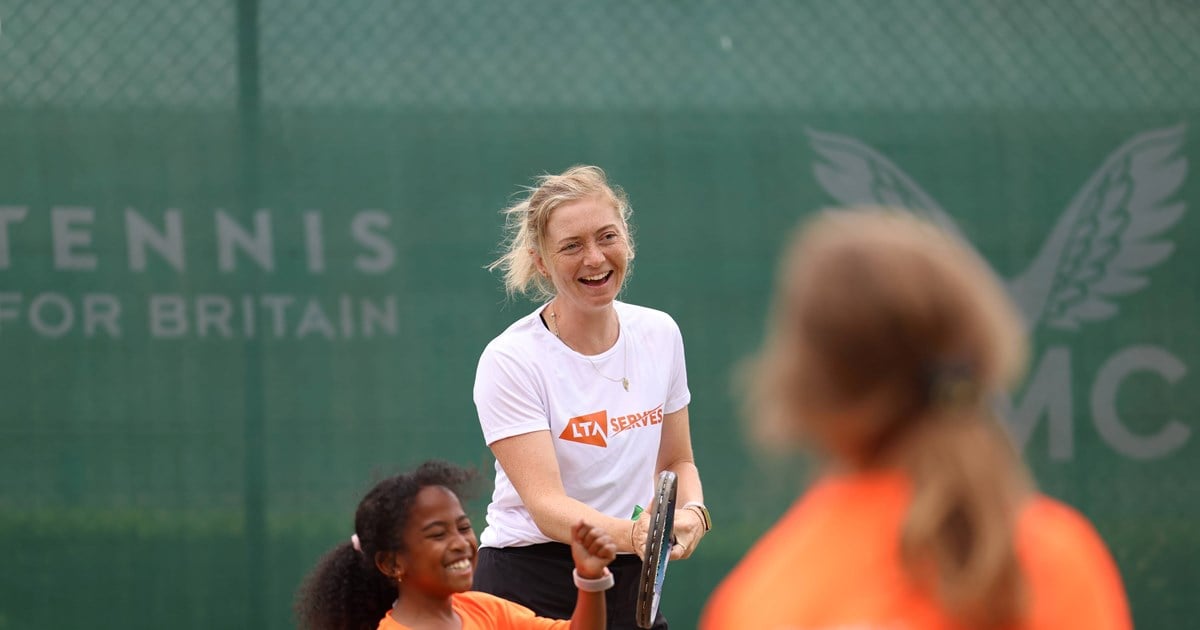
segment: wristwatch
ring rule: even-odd
[[[705,534],[712,529],[712,522],[710,514],[708,510],[703,503],[695,501],[686,503],[683,507],[685,509],[691,509],[700,516],[703,526]]]

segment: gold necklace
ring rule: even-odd
[[[593,361],[586,355],[582,355],[591,365],[598,375],[612,382],[621,384],[627,393],[629,390],[629,382],[627,375],[628,340],[623,341],[623,375],[619,378],[610,377],[603,373]],[[551,329],[556,337],[562,341],[557,322],[555,309],[551,305],[550,309]],[[618,317],[618,337],[620,340],[620,322]]]

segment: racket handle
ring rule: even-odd
[[[637,520],[644,511],[643,507],[635,504],[633,512],[630,520]]]

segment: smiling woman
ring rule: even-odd
[[[499,629],[553,629],[578,628],[598,630],[606,625],[605,592],[613,583],[607,566],[615,556],[617,546],[605,532],[580,520],[572,528],[571,551],[578,594],[571,621],[553,620],[535,616],[529,609],[485,593],[471,592],[478,545],[472,525],[455,490],[470,478],[470,473],[450,464],[434,461],[423,464],[412,473],[393,476],[377,484],[358,505],[353,536],[327,553],[319,562],[299,590],[296,606],[301,628],[317,630],[418,630],[426,628]]]
[[[596,166],[576,166],[558,175],[542,176],[526,197],[505,211],[510,231],[505,253],[489,268],[503,270],[508,293],[529,295],[546,302],[510,326],[486,347],[479,361],[473,394],[484,437],[496,458],[495,483],[474,588],[519,602],[548,617],[565,618],[570,615],[574,588],[567,576],[572,524],[583,518],[612,532],[622,555],[611,565],[618,586],[608,601],[612,628],[634,628],[641,553],[647,534],[648,518],[631,520],[641,506],[649,505],[658,473],[668,469],[677,475],[680,510],[676,511],[672,559],[689,557],[709,527],[698,471],[693,459],[688,416],[689,395],[681,331],[668,313],[616,300],[628,277],[634,252],[628,199]],[[661,614],[652,627],[667,628]]]

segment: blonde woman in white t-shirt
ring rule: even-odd
[[[672,470],[679,479],[672,559],[688,558],[711,525],[693,455],[688,418],[689,396],[681,332],[667,313],[617,301],[634,255],[629,223],[630,207],[623,192],[607,182],[604,172],[596,166],[576,166],[559,175],[542,176],[523,199],[505,210],[509,230],[505,254],[489,267],[502,269],[509,293],[530,295],[545,302],[488,343],[479,362],[473,394],[484,436],[496,459],[495,488],[483,532],[474,588],[517,601],[544,616],[569,618],[578,591],[570,580],[570,526],[582,518],[612,533],[621,555],[610,566],[617,582],[608,599],[610,628],[633,628],[641,553],[647,533],[647,519],[631,520],[635,507],[648,505],[658,471]],[[654,628],[667,628],[660,612]]]

